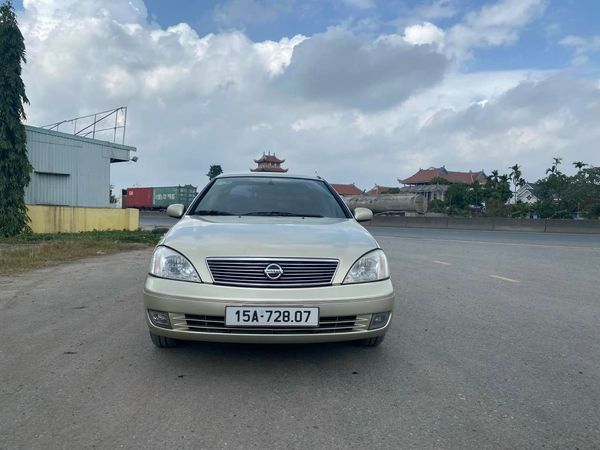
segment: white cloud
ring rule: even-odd
[[[278,42],[270,41],[265,41],[254,44],[255,49],[272,76],[281,74],[285,68],[289,65],[292,55],[294,47],[308,38],[302,35],[296,35],[290,39],[288,38],[283,38]]]
[[[367,110],[385,108],[398,104],[417,91],[432,86],[441,80],[448,66],[448,59],[430,46],[414,46],[407,43],[399,35],[385,35],[373,40],[353,34],[343,28],[332,28],[326,32],[312,36],[295,47],[290,64],[278,80],[280,89],[304,102],[309,101],[317,103]]]
[[[404,31],[404,40],[409,43],[415,45],[432,44],[443,45],[444,33],[441,29],[429,22],[424,22],[422,25],[418,24],[406,27]]]
[[[570,35],[563,38],[559,43],[563,46],[573,48],[574,52],[573,61],[574,65],[580,65],[588,63],[590,54],[592,54],[600,52],[600,35],[588,37]]]
[[[297,120],[290,125],[292,129],[297,132],[307,130],[320,130],[326,128],[333,128],[339,126],[343,117],[342,114],[314,114]]]
[[[423,166],[446,164],[450,169],[499,169],[519,161],[528,177],[541,176],[549,158],[558,155],[600,165],[595,145],[600,139],[600,93],[598,80],[575,79],[553,74],[522,71],[466,74],[455,72],[435,45],[411,45],[399,34],[368,38],[335,28],[309,37],[299,36],[255,43],[242,32],[225,32],[200,36],[186,23],[164,29],[148,21],[142,2],[86,0],[76,1],[27,0],[19,20],[26,40],[28,60],[23,72],[31,104],[28,110],[29,124],[39,125],[124,104],[129,107],[127,142],[138,147],[139,163],[112,166],[115,185],[205,184],[209,164],[220,164],[228,171],[248,171],[253,159],[267,150],[278,152],[292,172],[318,173],[334,182],[356,181],[362,188],[374,183],[389,184]],[[478,30],[508,26],[505,20],[492,21],[485,12]]]
[[[38,24],[51,23],[56,26],[63,20],[69,20],[81,17],[109,17],[119,23],[136,23],[145,22],[147,15],[147,11],[143,0],[113,1],[109,3],[103,0],[23,0],[23,4],[28,14],[37,16]]]
[[[479,10],[468,13],[463,20],[446,31],[446,40],[449,50],[454,56],[461,57],[468,56],[471,49],[512,44],[517,41],[521,29],[542,14],[546,6],[546,0],[500,0],[483,6]]]
[[[439,110],[420,131],[420,136],[434,136],[433,144],[445,139],[447,147],[465,155],[478,166],[489,167],[487,161],[494,160],[500,169],[514,162],[522,163],[529,176],[543,176],[543,170],[554,155],[564,156],[565,160],[587,159],[594,164],[598,164],[598,156],[589,146],[594,139],[600,138],[600,130],[591,129],[593,123],[600,119],[600,90],[592,80],[574,79],[559,74],[535,81],[523,81],[494,99],[487,102],[485,107],[476,104],[460,110]]]

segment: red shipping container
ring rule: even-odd
[[[127,198],[126,203],[128,208],[151,209],[153,204],[153,188],[149,187],[131,187],[127,189]]]

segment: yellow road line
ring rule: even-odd
[[[514,279],[497,275],[490,275],[490,277],[505,281],[511,282],[514,283],[518,283],[521,281]]]
[[[442,261],[436,260],[431,261],[437,264],[446,265],[451,265],[450,263]]]

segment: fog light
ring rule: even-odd
[[[149,316],[152,323],[157,326],[164,328],[171,328],[169,316],[167,312],[148,310]]]
[[[377,329],[382,327],[386,324],[388,320],[389,315],[388,311],[383,313],[379,313],[373,314],[371,320],[370,324],[369,329]]]

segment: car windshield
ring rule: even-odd
[[[217,179],[193,209],[191,215],[225,215],[248,216],[306,217],[348,218],[345,211],[324,182],[317,180],[294,178],[270,177],[231,177]]]

